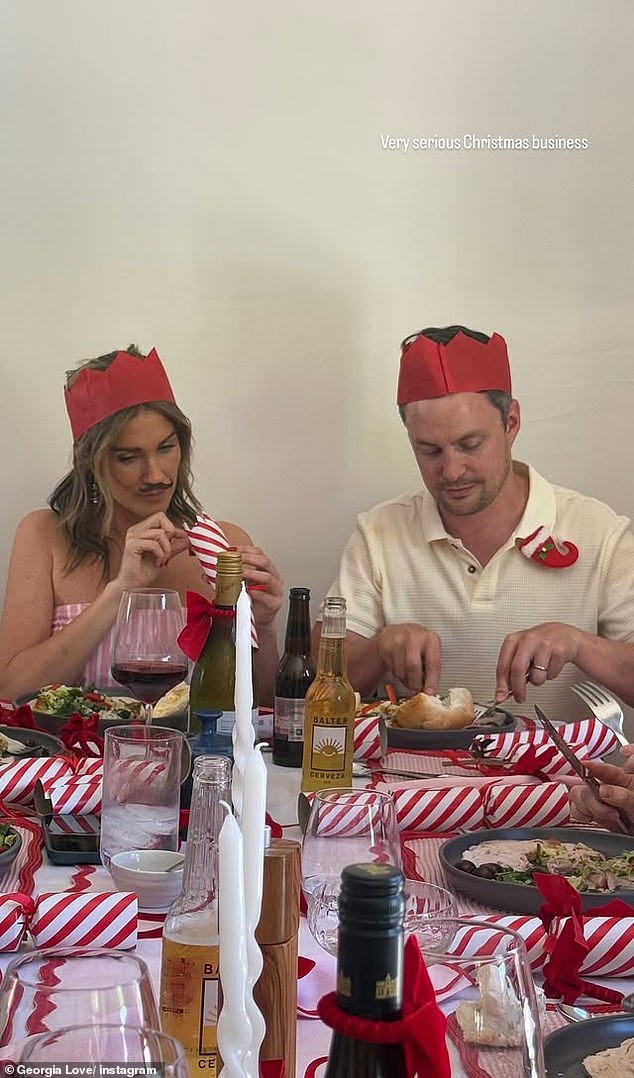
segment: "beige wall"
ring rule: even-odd
[[[229,5],[201,0],[1,1],[0,70],[2,313],[0,337],[2,486],[0,564],[5,565],[15,524],[28,509],[41,504],[68,463],[70,441],[61,395],[63,371],[79,359],[134,342],[158,348],[172,376],[179,402],[196,424],[198,491],[211,514],[241,523],[277,560],[288,584],[310,584],[316,600],[328,585],[356,511],[418,482],[394,403],[399,339],[423,325],[458,321],[507,336],[525,421],[517,451],[551,478],[607,500],[622,512],[634,514],[631,297],[633,265],[631,0],[525,0],[325,1],[317,6],[285,0]],[[587,151],[383,150],[380,136],[458,136],[587,137]]]

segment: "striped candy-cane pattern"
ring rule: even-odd
[[[132,794],[138,795],[139,789],[144,787],[148,790],[155,789],[165,778],[169,768],[162,760],[149,760],[140,756],[131,756],[112,762],[109,777],[110,790],[114,800],[120,803],[133,799]]]
[[[189,538],[191,548],[197,557],[210,584],[215,588],[217,559],[217,554],[230,549],[229,541],[216,523],[206,514],[197,515],[195,526],[191,527],[185,526],[185,530]],[[252,616],[251,635],[253,647],[258,647],[257,634]]]
[[[586,976],[592,975],[609,977],[630,976],[634,975],[634,918],[612,917],[589,917],[584,918],[584,935],[590,945],[590,949],[581,967],[581,973]]]
[[[34,789],[38,779],[42,781],[64,775],[69,776],[73,773],[69,761],[62,757],[51,757],[49,758],[28,758],[21,760],[13,760],[0,768],[0,800],[18,804],[28,804],[32,802]]]
[[[93,835],[99,832],[100,826],[100,816],[88,814],[76,815],[60,814],[51,817],[48,827],[49,834],[54,835],[79,835],[86,834]]]
[[[102,777],[103,773],[103,759],[99,758],[92,758],[84,757],[75,762],[74,773],[77,776],[81,776]]]
[[[80,776],[74,779],[64,780],[56,780],[51,783],[42,784],[44,791],[51,804],[52,812],[56,814],[80,814],[97,813],[101,812],[102,794],[102,777]]]
[[[564,825],[570,823],[570,806],[567,787],[562,783],[550,783],[533,786],[521,786],[500,783],[492,785],[483,791],[485,826],[493,828],[531,826],[536,827],[547,826],[551,827]]]
[[[6,895],[0,899],[0,952],[12,952],[17,951],[22,941],[26,927],[25,917],[21,903],[10,895]]]
[[[576,753],[581,745],[585,748],[587,758],[595,759],[618,749],[618,741],[615,734],[596,719],[592,718],[569,724],[558,724],[558,729]],[[475,745],[486,742],[486,755],[490,757],[506,757],[520,745],[553,745],[548,732],[540,728],[490,735],[478,735],[475,739]]]
[[[354,759],[361,761],[380,759],[383,754],[380,735],[379,716],[362,716],[355,719],[354,732]]]
[[[385,795],[370,791],[359,790],[352,792],[344,798],[337,796],[337,801],[329,803],[327,799],[322,802],[318,819],[314,822],[313,836],[321,838],[333,835],[343,834],[351,836],[362,836],[376,832],[380,833],[385,819],[386,807]],[[305,795],[310,804],[314,801],[315,793]]]
[[[137,935],[138,906],[136,894],[132,892],[76,893],[68,891],[42,895],[39,899],[30,927],[32,938],[37,947],[73,946],[82,947],[127,949],[136,945]]]
[[[431,790],[423,789],[392,789],[392,795],[394,800],[399,828],[404,831],[416,831],[449,832],[460,829],[476,830],[484,825],[484,807],[481,791],[474,787],[460,787],[452,789]]]

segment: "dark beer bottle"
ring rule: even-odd
[[[310,624],[310,592],[308,588],[295,587],[290,589],[289,610],[286,629],[285,648],[277,670],[275,686],[275,699],[273,733],[273,763],[291,767],[302,767],[304,732],[305,695],[315,676],[315,664],[311,655]]]
[[[339,902],[339,915],[336,1001],[340,1009],[360,1018],[388,1022],[401,1018],[403,982],[403,928],[404,912],[403,873],[392,865],[372,863],[351,865],[343,870]],[[406,1078],[407,1072],[402,1043],[372,1043],[334,1031],[324,1078]]]

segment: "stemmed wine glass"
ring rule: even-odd
[[[187,658],[178,646],[177,638],[184,625],[183,610],[178,592],[155,589],[126,590],[121,598],[114,629],[111,665],[112,677],[127,688],[135,698],[142,702],[140,721],[151,721],[153,705],[167,692],[187,676],[188,666]]]
[[[25,953],[14,959],[7,967],[0,986],[0,1046],[17,1045],[36,1034],[55,1030],[78,1023],[111,1023],[158,1028],[160,1024],[159,1012],[146,962],[134,955],[113,949],[48,948]]]
[[[22,1050],[20,1061],[35,1065],[61,1062],[85,1064],[115,1062],[126,1069],[118,1073],[134,1074],[153,1073],[160,1074],[162,1078],[188,1078],[188,1070],[184,1051],[181,1044],[170,1036],[155,1029],[126,1026],[91,1024],[67,1027],[31,1038]],[[129,1064],[144,1064],[138,1070]],[[146,1064],[159,1064],[149,1069]]]
[[[318,791],[313,798],[302,844],[302,887],[307,902],[309,927],[320,945],[334,953],[336,949],[337,905],[342,869],[353,863],[389,863],[401,868],[401,854],[399,834],[393,800],[389,793],[351,788],[335,788]]]

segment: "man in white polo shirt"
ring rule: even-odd
[[[345,547],[337,579],[329,592],[347,598],[348,676],[361,695],[371,694],[382,682],[397,679],[412,691],[443,692],[452,686],[468,686],[477,700],[504,699],[510,691],[526,712],[527,678],[539,691],[530,690],[532,698],[559,720],[574,716],[576,700],[568,688],[583,677],[599,680],[630,704],[634,704],[634,539],[628,520],[594,499],[550,484],[531,467],[512,459],[512,447],[520,427],[520,404],[513,399],[505,339],[454,326],[423,330],[402,342],[397,401],[426,489],[399,496],[359,515],[355,530]]]

